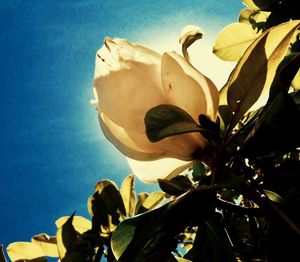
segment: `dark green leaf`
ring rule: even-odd
[[[120,221],[120,213],[126,216],[126,212],[123,200],[119,191],[116,185],[112,181],[108,180],[101,180],[96,186],[96,191],[93,196],[91,201],[92,205],[91,207],[93,215],[93,227],[101,225],[95,225],[94,221],[98,221],[102,225],[109,228],[113,225],[109,224],[118,225]],[[111,221],[109,218],[110,215]]]
[[[214,196],[210,192],[190,191],[182,196],[173,201],[172,201],[157,209],[129,219],[124,220],[117,228],[113,234],[112,239],[112,249],[117,260],[121,262],[126,261],[138,262],[139,261],[147,261],[155,252],[160,251],[162,261],[170,256],[171,251],[175,249],[177,245],[177,240],[174,238],[189,224],[205,218],[208,211],[213,209],[213,202]],[[195,209],[194,203],[197,203],[197,209]]]
[[[143,201],[141,204],[141,205],[138,210],[138,213],[143,213],[153,209],[160,205],[165,198],[165,194],[164,192],[156,191],[157,192],[153,192],[148,195],[147,196]]]
[[[143,209],[142,205],[143,203],[149,195],[147,192],[142,192],[138,194],[138,201],[136,205],[135,214],[139,214],[142,213]]]
[[[268,170],[268,172],[265,178],[265,184],[274,186],[279,185],[280,189],[284,186],[289,188],[289,189],[295,186],[300,186],[300,160],[295,160],[289,159],[285,161],[278,167],[273,168],[270,170]]]
[[[300,67],[300,53],[293,53],[285,57],[285,58],[280,64],[277,69],[275,77],[273,81],[270,89],[270,93],[268,103],[270,104],[275,97],[281,92],[283,91],[287,92],[289,90],[292,81],[298,71]]]
[[[291,96],[295,103],[299,106],[300,104],[300,91],[298,91],[293,94]]]
[[[224,227],[221,221],[222,219],[220,213],[213,213],[205,222],[199,226],[195,242],[192,249],[187,253],[185,257],[193,261],[202,261],[218,262],[220,261],[225,262],[229,262],[236,261],[235,253]]]
[[[241,147],[240,153],[244,156],[251,158],[261,157],[268,154],[279,152],[286,152],[300,146],[300,113],[298,108],[291,97],[287,94],[281,91],[273,100],[263,112],[261,116],[256,123],[255,126],[244,143]]]
[[[193,170],[192,174],[194,181],[198,181],[202,179],[207,173],[207,169],[205,165],[200,161],[194,161],[193,164]]]
[[[261,102],[262,98],[260,98],[261,94],[266,94],[269,90],[274,78],[276,70],[278,66],[284,57],[289,46],[292,38],[299,25],[299,21],[290,21],[290,22],[279,25],[266,31],[252,43],[241,58],[223,89],[223,94],[228,87],[227,95],[228,105],[232,111],[235,113],[228,128],[228,132],[232,130],[247,111],[254,105],[256,101]],[[278,37],[279,34],[282,37]]]
[[[190,115],[182,109],[176,106],[172,105],[160,105],[151,109],[147,112],[145,117],[146,133],[148,138],[151,142],[155,142],[159,141],[164,138],[171,136],[192,132],[206,132],[210,133],[211,131],[205,129],[198,126],[198,125]]]
[[[74,215],[74,212],[63,225],[58,229],[56,237],[57,239],[58,252],[61,259],[70,254],[74,252],[75,252],[75,250],[77,239],[77,233],[72,223]]]
[[[182,194],[192,188],[192,184],[190,180],[185,176],[178,176],[172,179],[173,180],[159,179],[158,181],[160,188],[166,193],[174,196],[178,196]]]
[[[228,105],[220,105],[218,109],[218,111],[220,119],[220,126],[223,131],[225,131],[228,126],[233,115],[233,114]]]
[[[6,258],[5,257],[3,249],[3,245],[1,243],[0,248],[0,262],[7,262]]]

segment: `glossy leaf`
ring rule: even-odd
[[[177,168],[173,171],[165,178],[166,180],[170,180],[187,170],[192,167],[193,163],[194,162],[188,162],[188,163]]]
[[[275,97],[282,91],[286,92],[290,89],[291,83],[298,71],[300,67],[300,52],[296,52],[298,53],[292,53],[285,57],[278,67],[276,73],[274,80],[271,86],[268,102],[269,105]]]
[[[242,146],[240,152],[242,155],[252,159],[273,153],[286,152],[300,146],[300,112],[297,106],[289,95],[283,92],[281,92],[274,98],[255,125],[253,129]]]
[[[218,114],[220,122],[220,128],[224,133],[226,129],[229,126],[231,118],[232,118],[233,114],[229,108],[228,105],[222,104],[221,104],[218,109]],[[227,97],[226,100],[227,102]]]
[[[184,176],[181,175],[176,177],[171,180],[162,179],[158,180],[160,188],[166,193],[174,196],[178,196],[193,188],[193,186],[191,180],[185,176]]]
[[[282,203],[283,201],[282,197],[275,192],[274,191],[266,190],[265,188],[264,192],[271,201],[279,203]]]
[[[16,242],[11,244],[7,247],[7,251],[8,255],[12,262],[23,260],[30,261],[37,259],[38,259],[39,262],[47,261],[46,257],[45,259],[45,254],[41,248],[37,245],[33,243],[27,242]]]
[[[234,250],[227,233],[222,222],[222,218],[220,213],[215,212],[211,214],[209,218],[203,224],[199,225],[196,238],[192,249],[187,253],[185,257],[193,261],[201,261],[199,260],[208,261],[220,261],[229,262],[236,261]]]
[[[158,192],[153,192],[148,195],[142,203],[140,208],[139,209],[139,213],[141,212],[145,212],[149,210],[151,210],[155,208],[160,205],[165,198],[165,194],[164,192],[156,191]]]
[[[135,211],[136,201],[136,194],[134,190],[134,175],[128,175],[124,180],[121,185],[120,192],[121,195],[123,200],[127,215],[129,216],[133,216]]]
[[[300,90],[300,70],[298,70],[298,71],[294,78],[292,82],[292,84],[291,84],[295,91],[296,90]]]
[[[195,161],[193,165],[193,170],[192,174],[194,181],[198,181],[204,177],[205,177],[207,173],[207,169],[204,164],[200,161]]]
[[[31,242],[37,245],[42,249],[46,256],[53,257],[57,257],[59,256],[57,248],[57,244],[56,237],[49,236],[46,234],[41,234],[37,235],[36,234],[33,238],[32,236]]]
[[[269,89],[274,78],[277,67],[285,55],[291,40],[300,23],[299,21],[290,21],[292,22],[285,23],[266,31],[257,39],[252,43],[238,63],[231,75],[227,83],[223,88],[222,92],[226,93],[226,89],[228,89],[227,94],[228,105],[234,114],[229,129],[230,130],[236,125],[241,118],[252,106],[258,99],[257,103],[261,103],[264,98],[262,97]]]
[[[241,58],[245,51],[249,46],[260,34],[252,28],[252,24],[240,23],[234,23],[225,27],[217,36],[213,49],[213,53],[223,60],[228,61],[236,61]]]
[[[151,109],[147,112],[145,117],[146,133],[148,138],[151,142],[155,142],[159,141],[164,138],[171,136],[182,134],[190,132],[206,131],[197,125],[197,124],[189,114],[182,109],[176,106],[172,105],[160,105]]]
[[[143,203],[149,195],[147,192],[140,192],[138,195],[138,201],[136,205],[135,214],[139,214],[142,213],[143,208],[142,205]]]
[[[116,258],[119,262],[128,261],[136,262],[141,261],[154,261],[152,260],[146,260],[152,257],[158,251],[160,255],[161,261],[166,261],[170,256],[171,251],[176,247],[177,243],[175,236],[185,228],[190,221],[194,220],[198,221],[206,215],[208,204],[211,200],[205,192],[194,191],[185,194],[181,197],[159,208],[135,217],[124,220],[117,228],[113,234],[111,243],[113,252]],[[194,203],[197,203],[198,207],[202,210],[201,214],[195,210]]]

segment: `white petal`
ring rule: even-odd
[[[169,174],[177,168],[181,166],[185,165],[190,162],[184,161],[183,161],[171,158],[165,158],[153,161],[138,161],[128,158],[127,159],[127,160],[134,174],[142,181],[146,183],[153,183],[157,182],[157,179],[162,179],[166,178]]]
[[[218,90],[211,80],[199,72],[195,68],[185,61],[183,57],[174,52],[171,53],[165,53],[162,58],[162,84],[166,94],[169,103],[177,106],[183,109],[187,112],[198,122],[198,116],[201,114],[205,114],[215,121],[218,104]]]
[[[155,52],[140,46],[135,47],[122,40],[106,40],[105,51],[109,50],[111,54],[110,60],[117,61],[118,66],[109,67],[106,62],[102,62],[100,58],[97,59],[95,73],[94,88],[100,109],[111,119],[120,126],[132,130],[136,130],[139,132],[144,132],[144,116],[149,109],[155,106],[166,102],[161,84],[160,73],[160,61]],[[105,73],[109,70],[108,74]]]

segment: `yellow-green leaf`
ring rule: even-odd
[[[245,51],[249,46],[261,33],[253,29],[251,24],[241,23],[234,23],[225,27],[218,35],[215,42],[213,49],[213,53],[223,60],[230,61],[236,61],[241,58]]]
[[[260,11],[255,11],[245,8],[240,13],[238,20],[241,23],[250,23],[250,20],[254,20],[257,23],[262,22],[266,22],[267,19],[270,14],[270,12]]]
[[[7,248],[7,251],[8,255],[12,262],[20,260],[31,260],[39,258],[44,258],[45,254],[38,244],[37,246],[35,243],[25,242],[13,242],[15,243],[11,243]],[[46,259],[43,261],[47,261]]]
[[[235,126],[243,115],[252,107],[254,103],[263,104],[265,98],[264,96],[269,89],[274,78],[277,67],[285,56],[293,36],[300,24],[299,20],[293,21],[281,24],[266,31],[257,39],[256,39],[246,51],[231,74],[228,81],[221,91],[223,97],[227,91],[227,97],[228,105],[234,114],[229,129],[230,130]]]
[[[145,201],[149,194],[146,192],[142,192],[138,194],[138,201],[136,205],[135,214],[138,214],[142,212],[140,212],[140,208],[141,208],[144,201]]]
[[[31,238],[32,243],[33,243],[39,246],[44,252],[46,256],[52,257],[56,257],[60,256],[58,254],[56,237],[49,236],[46,234],[40,234],[35,236]]]
[[[81,216],[74,216],[73,219],[72,223],[76,231],[80,233],[81,234],[91,229],[92,227],[91,221]],[[69,216],[65,216],[60,218],[55,222],[55,223],[57,227],[58,228],[62,227],[66,222],[69,218]]]
[[[191,262],[193,261],[189,260],[179,257],[175,257],[178,262]]]
[[[93,195],[92,195],[90,196],[89,197],[87,203],[87,209],[90,216],[93,217],[94,213],[93,215],[92,206]]]
[[[134,190],[134,175],[130,174],[132,175],[127,176],[122,183],[120,189],[120,193],[122,197],[125,207],[127,215],[129,216],[133,216],[135,211],[136,201],[136,193]]]
[[[249,18],[252,13],[253,15],[253,10],[251,10],[247,8],[246,8],[242,10],[239,15],[238,22],[243,23],[249,23]]]
[[[154,209],[156,207],[163,201],[165,197],[165,193],[160,191],[158,191],[150,194],[149,195],[142,204],[143,207],[148,210]]]
[[[175,177],[177,176],[189,168],[191,168],[193,166],[193,162],[188,162],[188,163],[181,166],[180,166],[173,171],[164,179],[169,180],[170,180]]]
[[[272,191],[268,190],[264,190],[264,192],[268,197],[271,201],[279,203],[282,203],[283,201],[282,197],[276,193]]]
[[[299,69],[291,84],[294,90],[300,90],[300,71]]]

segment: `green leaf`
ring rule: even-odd
[[[141,204],[141,205],[138,211],[140,214],[141,212],[143,213],[149,210],[151,210],[155,208],[162,203],[162,202],[165,198],[165,194],[164,192],[156,191],[158,192],[153,192],[147,196]]]
[[[225,27],[217,36],[215,43],[213,47],[213,53],[220,58],[226,61],[236,61],[240,59],[249,45],[261,34],[254,30],[251,24],[243,23],[234,23]]]
[[[298,53],[292,53],[285,57],[278,67],[276,73],[274,80],[270,89],[270,93],[268,103],[270,104],[275,97],[281,92],[283,91],[288,92],[289,89],[291,85],[291,83],[298,71],[300,67],[300,52],[296,52]]]
[[[189,190],[193,188],[193,185],[190,179],[183,175],[181,175],[176,177],[175,177],[172,179],[171,180],[161,179],[158,180],[160,188],[166,193],[174,196],[178,196]]]
[[[192,261],[184,258],[178,257],[176,257],[176,260],[179,262],[192,262]]]
[[[184,188],[169,180],[163,179],[159,179],[158,182],[161,189],[166,193],[173,196],[178,196],[186,192],[185,188]]]
[[[269,89],[274,78],[277,67],[285,55],[291,40],[300,23],[299,21],[292,21],[272,28],[266,31],[257,39],[251,44],[242,57],[233,71],[228,81],[221,91],[223,94],[228,88],[227,95],[228,105],[233,112],[235,112],[228,130],[231,131],[236,125],[242,117],[251,107],[255,102],[260,103],[264,100],[263,96]]]
[[[246,8],[241,11],[238,19],[240,23],[249,23],[253,26],[257,25],[261,23],[265,23],[267,19],[270,14],[270,12],[259,11],[251,10]]]
[[[142,205],[143,203],[149,195],[147,192],[142,192],[138,194],[138,201],[136,205],[135,214],[139,214],[143,212],[143,208]]]
[[[231,117],[232,119],[233,114],[228,106],[229,105],[220,105],[218,109],[218,114],[220,121],[220,129],[224,132],[230,123]],[[227,98],[226,99],[227,101]]]
[[[240,154],[252,159],[261,157],[269,154],[281,152],[287,152],[300,146],[300,113],[298,107],[290,96],[282,91],[272,101],[265,109],[262,113],[251,132],[246,139],[240,149]]]
[[[271,201],[279,203],[282,203],[283,201],[282,197],[276,193],[272,191],[264,189],[264,192]]]
[[[199,117],[199,122],[202,128],[210,132],[202,132],[202,135],[209,141],[219,141],[220,139],[220,128],[218,124],[209,119],[206,115],[202,114],[200,114]]]
[[[194,221],[198,221],[204,218],[209,210],[211,209],[212,197],[208,192],[190,191],[174,201],[168,203],[161,207],[138,216],[127,219],[121,222],[113,234],[111,242],[112,250],[116,258],[119,262],[128,261],[136,262],[141,261],[154,261],[148,259],[159,252],[161,260],[159,261],[166,261],[170,256],[171,251],[175,249],[177,245],[175,238],[186,226]],[[194,203],[197,203],[198,208],[195,209]],[[199,213],[199,209],[201,210],[201,214]]]
[[[204,164],[200,161],[194,161],[193,166],[193,171],[192,173],[194,181],[198,181],[202,179],[202,178],[206,176],[207,172],[207,169]]]
[[[188,162],[187,164],[180,166],[173,171],[164,179],[169,180],[170,180],[174,178],[183,172],[192,167],[193,163],[194,162]]]
[[[266,185],[280,185],[280,187],[291,188],[296,187],[294,186],[300,185],[300,161],[298,160],[291,159],[287,159],[280,164],[280,166],[269,168],[268,167],[268,172],[265,172],[266,176],[264,180]]]
[[[192,249],[187,253],[185,257],[193,261],[201,261],[199,260],[208,261],[220,261],[229,262],[236,261],[234,250],[227,233],[222,222],[222,217],[220,213],[215,212],[211,214],[205,222],[198,227],[197,235]]]
[[[124,180],[121,185],[120,192],[121,195],[123,200],[127,215],[129,216],[133,216],[135,211],[136,203],[136,193],[134,190],[134,175],[128,175]]]
[[[176,106],[172,105],[160,105],[151,109],[147,112],[145,117],[146,133],[148,138],[151,142],[155,142],[159,141],[164,138],[176,135],[192,132],[202,132],[202,131],[206,132],[207,130],[200,127],[198,125],[189,114],[182,109]]]

